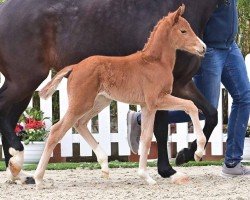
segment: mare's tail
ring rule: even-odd
[[[52,95],[56,90],[59,84],[62,80],[64,76],[69,75],[72,70],[74,66],[75,65],[71,65],[71,66],[66,67],[57,73],[50,82],[47,83],[46,86],[43,87],[39,93],[39,96],[44,99],[46,99],[51,96],[52,96]]]

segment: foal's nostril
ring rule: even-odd
[[[206,51],[206,47],[204,45],[203,47],[203,53],[207,52]]]

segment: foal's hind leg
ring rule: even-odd
[[[102,173],[102,177],[107,178],[109,177],[108,158],[107,154],[106,154],[98,143],[90,132],[87,127],[87,122],[95,116],[102,110],[110,104],[111,100],[103,96],[98,96],[95,101],[93,108],[88,112],[80,119],[77,122],[74,126],[75,128],[81,135],[91,147],[96,155],[97,156],[97,160],[101,166]]]
[[[42,155],[34,175],[34,177],[36,184],[36,188],[38,189],[42,189],[46,187],[43,183],[43,178],[45,171],[46,168],[53,150],[58,143],[70,128],[75,124],[78,119],[78,116],[75,116],[73,112],[71,112],[68,110],[64,117],[58,122],[54,125],[52,126],[50,134],[45,145],[45,148]]]
[[[165,110],[163,109],[172,110],[183,110],[189,114],[193,123],[194,129],[194,133],[196,134],[197,140],[197,149],[195,152],[195,153],[194,157],[196,161],[200,161],[204,153],[204,150],[206,142],[206,138],[202,130],[199,120],[198,113],[198,109],[194,104],[192,101],[179,98],[175,97],[171,95],[167,95],[159,99],[158,106],[159,111],[160,109]]]
[[[153,133],[153,128],[155,115],[156,111],[150,111],[145,107],[143,107],[142,110],[142,125],[141,127],[142,131],[140,139],[139,152],[140,153],[139,166],[138,173],[141,178],[145,180],[148,184],[152,185],[156,183],[156,181],[151,178],[147,170],[147,161],[148,153],[150,149]]]

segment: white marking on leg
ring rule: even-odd
[[[108,161],[108,157],[104,150],[103,150],[99,144],[98,145],[94,150],[93,148],[93,150],[97,157],[98,162],[101,166],[102,176],[104,178],[109,178],[109,172]]]
[[[17,176],[14,177],[11,172],[9,168],[7,168],[6,171],[6,173],[8,181],[13,182],[18,181],[16,180],[20,180],[22,184],[26,184],[27,178],[29,178],[33,177],[32,174],[29,173],[22,170],[20,172]]]
[[[10,171],[14,177],[18,175],[20,172],[22,168],[24,160],[24,152],[22,151],[15,150],[15,149],[11,147],[9,150],[9,152],[13,157],[10,158],[9,163],[9,167]]]
[[[156,182],[153,178],[151,178],[147,170],[147,154],[148,150],[147,149],[143,143],[144,142],[140,142],[140,154],[141,152],[140,157],[138,173],[139,177],[146,181],[149,185],[153,185],[157,183]]]

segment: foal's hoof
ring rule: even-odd
[[[182,185],[180,184],[185,184],[189,182],[189,178],[186,174],[179,172],[175,173],[175,174],[171,176],[171,183],[177,184]]]
[[[194,153],[189,149],[187,148],[182,149],[180,152],[178,152],[175,162],[177,166],[180,165],[181,165],[190,161],[193,161],[194,160],[193,156],[194,158]]]
[[[153,179],[150,177],[150,178],[145,181],[150,185],[154,185],[158,183]]]
[[[101,178],[109,179],[109,172],[103,171],[102,170]]]
[[[203,151],[199,151],[197,150],[194,155],[194,158],[196,162],[200,162],[203,156]]]
[[[25,182],[24,180],[23,184],[35,184],[35,181],[33,177],[26,177]]]
[[[51,179],[49,179],[45,181],[42,181],[36,184],[36,190],[50,189],[54,188],[54,181]]]
[[[155,185],[157,182],[152,178],[150,176],[147,171],[140,169],[139,168],[138,173],[139,177],[146,181],[149,185]]]
[[[168,178],[175,174],[176,172],[172,167],[167,165],[168,164],[163,163],[162,164],[158,158],[157,166],[158,170],[158,174],[163,178]]]

